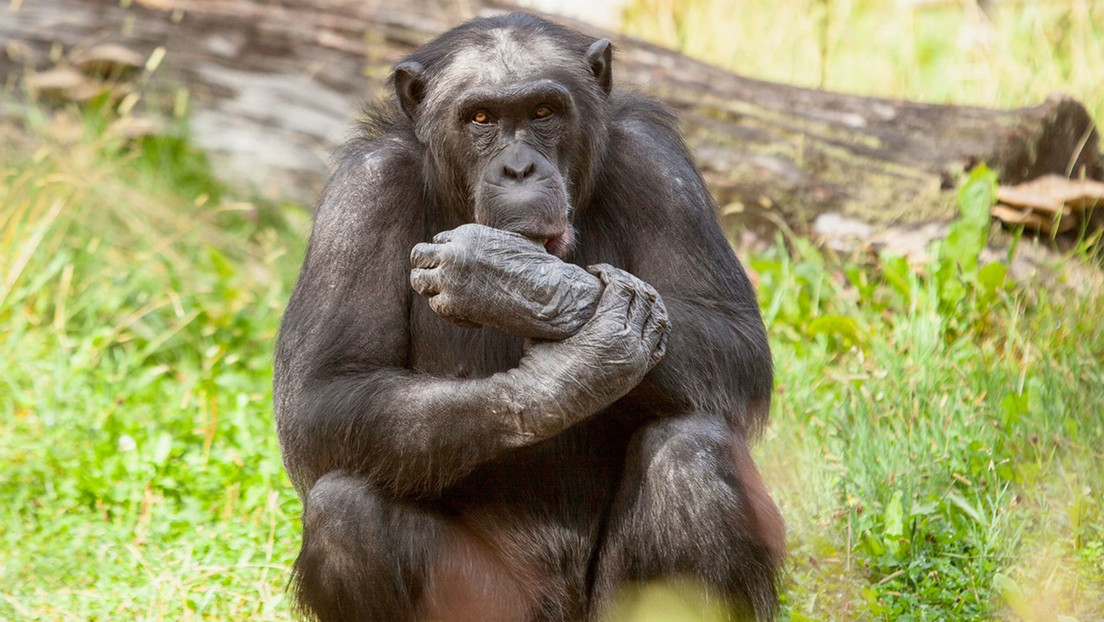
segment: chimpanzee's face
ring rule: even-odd
[[[584,50],[566,50],[554,40],[536,37],[521,41],[515,40],[516,33],[492,31],[486,38],[454,53],[447,65],[417,84],[414,94],[418,104],[412,117],[419,140],[426,146],[443,181],[466,199],[472,222],[519,233],[543,243],[549,252],[563,258],[572,244],[571,218],[574,188],[589,165],[587,154],[588,111],[598,108],[592,100],[603,97],[597,77]],[[396,71],[396,85],[403,96],[402,65]]]
[[[465,169],[468,186],[472,191],[475,222],[519,233],[542,242],[551,253],[563,255],[571,242],[569,223],[571,209],[568,186],[571,175],[568,159],[561,156],[574,145],[577,127],[571,95],[564,86],[551,79],[538,79],[491,87],[475,87],[465,92],[456,105],[456,121],[467,151],[475,156],[468,164],[457,163]]]

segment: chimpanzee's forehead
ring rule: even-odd
[[[486,37],[479,42],[462,48],[451,54],[446,68],[439,74],[433,89],[439,97],[451,97],[457,88],[473,85],[492,87],[545,77],[564,71],[585,71],[581,63],[582,51],[568,49],[560,42],[551,37],[518,32],[507,28],[498,28],[486,32]]]

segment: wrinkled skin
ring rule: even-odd
[[[612,45],[531,16],[517,14],[471,21],[426,44],[394,67],[395,102],[370,114],[376,124],[348,145],[315,210],[314,229],[297,286],[286,309],[276,350],[274,405],[284,464],[304,504],[302,548],[294,566],[293,591],[301,613],[320,622],[443,620],[561,622],[604,619],[622,593],[654,580],[691,577],[732,608],[733,618],[772,618],[777,604],[777,580],[784,552],[784,527],[751,458],[749,444],[766,419],[773,382],[769,348],[752,286],[716,223],[713,204],[668,112],[653,102],[612,90]]]
[[[532,383],[551,387],[541,420],[527,422],[526,428],[533,438],[548,438],[563,431],[564,425],[578,421],[580,413],[595,413],[627,394],[664,356],[668,331],[666,309],[654,290],[629,273],[601,263],[593,268],[604,287],[593,315],[575,334],[560,341],[528,342],[518,369],[529,373]]]
[[[411,284],[418,293],[428,298],[431,308],[444,319],[465,326],[491,326],[510,334],[536,339],[563,339],[575,334],[594,314],[603,289],[599,279],[582,268],[565,262],[547,252],[544,246],[519,234],[473,224],[468,224],[435,236],[432,243],[416,244],[411,255]],[[630,280],[653,301],[659,298],[652,287],[625,273],[623,279]]]
[[[527,342],[518,370],[530,376],[523,386],[551,386],[540,409],[528,412],[521,432],[525,438],[548,438],[579,419],[579,413],[594,413],[627,394],[664,357],[668,328],[667,310],[655,289],[629,273],[604,263],[587,270],[551,256],[541,244],[517,234],[472,223],[434,236],[433,243],[416,244],[411,254],[411,283],[441,318],[466,327],[490,326],[516,336],[553,341]]]

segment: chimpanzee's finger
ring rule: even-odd
[[[482,325],[469,319],[461,313],[454,297],[449,294],[440,294],[429,298],[429,304],[432,310],[444,319],[452,323],[463,327],[476,328]]]
[[[651,352],[652,364],[658,363],[665,353],[666,344],[669,333],[669,320],[666,308],[661,298],[657,300],[651,307],[648,319],[643,326],[642,338]]]
[[[420,294],[427,297],[432,297],[436,296],[440,293],[442,284],[439,270],[433,269],[422,269],[416,268],[411,270],[410,277],[411,286]]]
[[[453,230],[449,230],[440,232],[435,235],[431,241],[435,244],[443,244],[447,243],[451,241],[453,236]]]
[[[432,268],[441,264],[441,248],[440,244],[420,243],[414,246],[411,252],[410,260],[413,268]]]
[[[628,314],[626,318],[626,329],[634,335],[641,335],[645,334],[647,321],[651,316],[651,309],[653,305],[654,299],[649,298],[648,294],[639,284],[628,279],[625,279],[627,286],[634,291],[633,299],[629,307]]]
[[[625,280],[617,276],[617,269],[607,264],[599,264],[594,266],[590,266],[588,270],[599,277],[605,287],[595,312],[595,317],[609,318],[616,321],[620,324],[619,329],[624,331],[628,312],[634,296],[633,290]]]
[[[664,357],[670,333],[669,329],[665,329],[661,334],[659,341],[652,353],[651,358],[651,363],[653,366],[659,363],[662,358]]]

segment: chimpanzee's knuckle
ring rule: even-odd
[[[411,284],[413,288],[421,294],[435,293],[435,272],[429,269],[415,269],[411,271]]]
[[[436,252],[441,264],[446,264],[455,263],[459,255],[462,255],[462,247],[453,242],[448,242],[450,243],[439,245],[439,246]]]
[[[628,295],[627,299],[631,299],[632,289],[631,283],[625,279],[617,278],[613,278],[606,283],[606,288],[612,288],[622,295]]]
[[[657,295],[657,296],[653,305],[653,313],[660,317],[666,322],[669,318],[669,314],[665,302],[662,297]]]
[[[631,273],[624,271],[620,271],[620,276],[634,292],[642,294],[646,293],[648,287],[646,283]]]
[[[588,271],[596,276],[608,287],[614,284],[619,284],[621,288],[625,287],[623,271],[610,264],[601,263],[589,266]]]
[[[621,287],[631,289],[632,285],[631,280],[628,273],[620,269],[613,266],[608,266],[605,272],[610,284],[615,284]]]
[[[452,238],[453,243],[465,246],[477,246],[489,237],[493,229],[474,223],[467,223],[455,229]]]
[[[666,309],[662,302],[663,301],[658,301],[652,305],[649,313],[651,321],[654,325],[664,330],[669,326],[669,317]]]
[[[430,299],[430,305],[434,312],[443,317],[457,317],[457,306],[454,296],[446,293],[442,293]]]
[[[612,339],[623,340],[631,334],[627,313],[617,310],[603,318],[603,325],[604,331]]]

